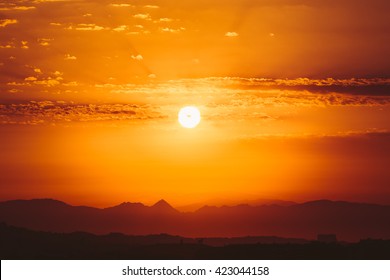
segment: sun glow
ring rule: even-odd
[[[182,108],[181,108],[178,115],[178,120],[181,125],[186,128],[193,128],[197,126],[200,122],[201,118],[200,112],[197,107],[193,106],[187,106]]]

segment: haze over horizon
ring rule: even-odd
[[[169,208],[172,208],[180,212],[193,212],[205,207],[221,208],[226,207],[249,206],[253,207],[264,206],[279,206],[286,207],[294,205],[304,204],[316,202],[334,202],[362,204],[368,204],[383,206],[389,206],[390,204],[384,204],[361,201],[330,200],[325,198],[321,199],[302,201],[289,201],[274,199],[257,199],[238,201],[230,200],[232,201],[220,201],[214,200],[207,202],[197,202],[189,204],[173,204],[164,199],[160,199],[151,203],[146,203],[139,201],[124,200],[116,204],[99,205],[75,204],[53,198],[35,197],[37,198],[28,198],[22,199],[18,198],[0,201],[0,202],[9,202],[18,201],[22,202],[49,201],[57,202],[76,207],[90,207],[100,209],[106,209],[126,205],[141,205],[147,207],[152,207],[158,205],[163,205]]]

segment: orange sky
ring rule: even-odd
[[[387,18],[388,1],[326,1],[221,1],[84,1],[26,0],[0,2],[0,200],[20,198],[52,197],[74,204],[107,206],[126,201],[139,201],[150,204],[163,197],[177,207],[194,203],[220,204],[241,202],[263,198],[301,201],[322,198],[390,203],[390,123],[390,50],[390,24]],[[202,122],[194,129],[183,129],[176,120],[180,107],[193,104],[201,110]]]

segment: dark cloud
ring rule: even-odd
[[[48,124],[57,123],[80,122],[124,121],[130,121],[156,119],[164,117],[158,110],[149,106],[144,106],[132,104],[77,104],[72,102],[56,101],[32,101],[28,103],[4,104],[0,106],[0,124]]]
[[[339,79],[330,78],[322,79],[299,78],[295,79],[283,79],[261,78],[241,78],[227,77],[225,78],[211,78],[212,81],[218,82],[223,86],[227,87],[251,90],[252,89],[275,89],[295,91],[306,91],[316,93],[342,93],[373,96],[390,96],[390,78],[361,78]]]

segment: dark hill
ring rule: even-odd
[[[381,259],[388,260],[390,256],[390,241],[382,240],[364,240],[357,243],[330,243],[311,242],[304,240],[292,240],[275,237],[249,237],[219,240],[227,243],[221,246],[209,246],[208,242],[214,242],[219,239],[193,239],[163,234],[143,236],[128,236],[123,234],[115,233],[104,235],[96,235],[82,232],[68,233],[58,233],[40,232],[9,226],[3,223],[0,227],[0,256],[1,260],[18,259],[74,259],[78,260],[89,259],[112,259],[116,260],[121,259],[142,259],[174,259],[241,259],[245,260],[252,259],[285,259],[289,260],[310,259],[316,260],[327,259],[369,259],[376,260]]]

